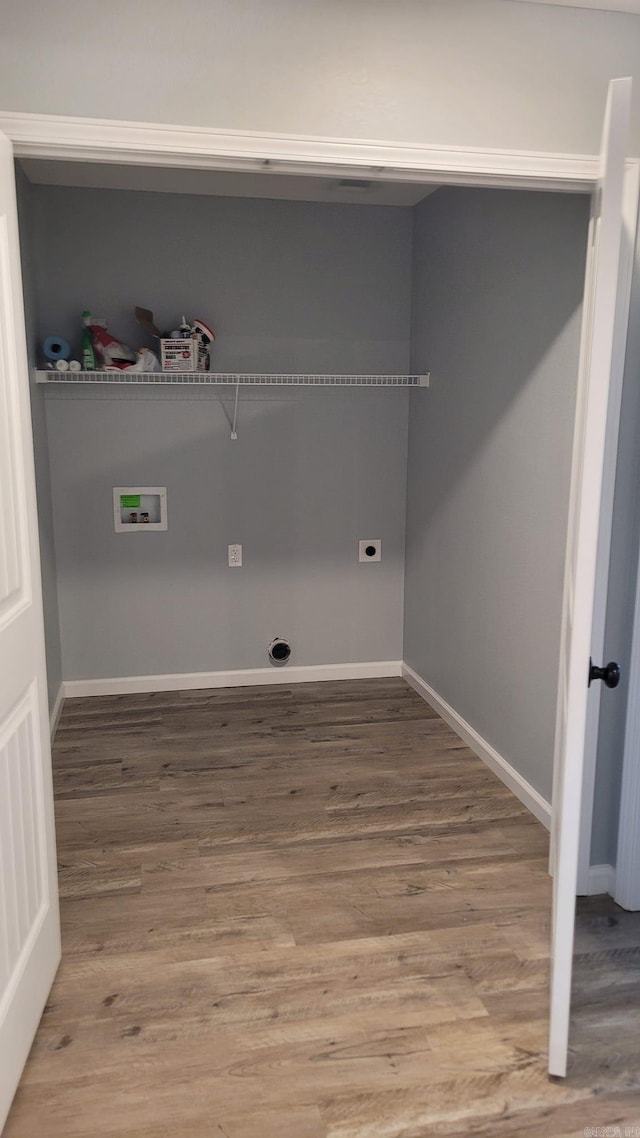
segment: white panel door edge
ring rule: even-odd
[[[567,1067],[579,838],[589,688],[587,684],[592,632],[607,420],[614,358],[622,226],[622,204],[631,93],[631,79],[615,79],[610,84],[604,125],[600,177],[593,199],[578,392],[574,437],[565,575],[554,772],[553,821],[554,878],[553,893],[549,1065],[550,1075],[566,1076]]]
[[[0,135],[0,1132],[7,1115],[60,959],[60,942],[46,674],[32,439],[12,144],[4,135]]]
[[[598,545],[591,653],[594,660],[599,660],[604,652],[614,500],[622,393],[633,267],[634,263],[640,186],[640,161],[632,160],[626,162],[623,190],[622,214],[623,224],[619,271],[618,296],[611,375]],[[588,705],[577,886],[579,895],[590,895],[593,891],[593,876],[591,872],[591,851],[601,687],[597,684]]]

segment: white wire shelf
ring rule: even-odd
[[[102,371],[59,371],[55,369],[36,370],[36,382],[44,384],[90,384],[207,386],[220,385],[343,387],[408,388],[429,387],[429,375],[295,374],[196,372],[158,372]]]

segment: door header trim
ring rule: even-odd
[[[282,173],[325,176],[344,175],[346,171],[367,172],[367,178],[411,182],[431,180],[440,184],[535,189],[590,193],[600,174],[600,155],[587,155],[403,144],[387,142],[239,131],[26,113],[0,112],[0,129],[13,141],[16,157],[91,162],[125,163],[174,167]]]

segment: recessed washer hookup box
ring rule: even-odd
[[[141,533],[157,531],[166,531],[168,527],[167,512],[167,494],[166,487],[113,487],[113,505],[114,529],[116,533],[133,532]]]

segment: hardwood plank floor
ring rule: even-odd
[[[605,897],[579,904],[570,1078],[555,1083],[546,1076],[550,888],[545,830],[402,680],[377,680],[68,700],[54,747],[54,764],[64,951],[61,967],[5,1130],[6,1138],[419,1138],[432,1134],[571,1138],[591,1127],[640,1127],[637,1011],[640,970],[640,914],[626,914]]]

